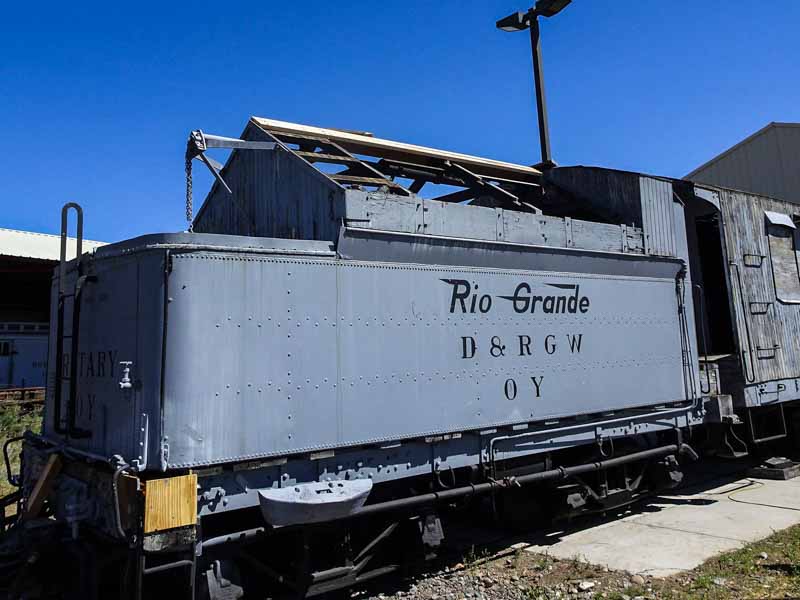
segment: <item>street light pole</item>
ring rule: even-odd
[[[537,15],[531,10],[529,14],[530,23],[529,27],[530,31],[534,80],[536,98],[542,166],[546,168],[555,166],[551,152],[547,109],[545,93],[539,23]]]
[[[536,4],[525,13],[520,12],[514,13],[498,21],[496,25],[500,30],[512,32],[530,29],[530,35],[533,67],[541,157],[540,167],[545,168],[551,168],[557,165],[552,158],[550,143],[547,109],[545,94],[539,22],[538,16],[551,17],[563,10],[572,0],[536,0]]]

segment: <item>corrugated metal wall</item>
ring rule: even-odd
[[[640,177],[640,192],[642,216],[646,253],[664,256],[679,256],[676,232],[684,224],[676,222],[672,186],[671,182],[645,177]]]
[[[686,178],[698,182],[727,187],[773,197],[786,201],[800,204],[800,123],[773,123],[689,174]]]

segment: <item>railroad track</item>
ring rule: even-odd
[[[43,404],[45,396],[45,388],[41,387],[35,388],[16,388],[0,390],[0,407],[11,405],[22,405]]]

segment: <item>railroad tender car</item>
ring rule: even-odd
[[[432,553],[446,535],[443,519],[453,505],[488,505],[500,516],[544,511],[557,504],[570,514],[622,505],[645,491],[680,482],[680,455],[694,455],[687,436],[704,415],[684,200],[698,201],[690,184],[632,173],[579,167],[549,171],[374,138],[369,134],[314,128],[253,117],[239,140],[192,133],[186,158],[205,161],[217,178],[189,232],[149,235],[109,245],[69,262],[55,278],[44,432],[25,438],[20,510],[24,524],[43,521],[68,539],[75,591],[153,597],[182,582],[187,596],[233,599],[279,585],[310,596],[365,580],[395,568],[404,552]],[[224,168],[205,154],[212,147],[234,148]]]

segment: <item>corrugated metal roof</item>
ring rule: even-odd
[[[772,122],[689,173],[685,178],[697,182],[744,191],[800,204],[800,123]]]
[[[0,228],[0,256],[49,261],[58,261],[60,257],[60,236],[33,232]],[[86,252],[107,244],[103,242],[95,241],[83,239],[83,251]],[[67,258],[73,258],[76,251],[76,238],[68,238],[67,247]]]
[[[706,169],[715,163],[734,152],[736,150],[777,125],[779,124],[771,121],[770,123],[714,157],[699,166],[683,177],[686,179],[691,179],[700,172]]]

